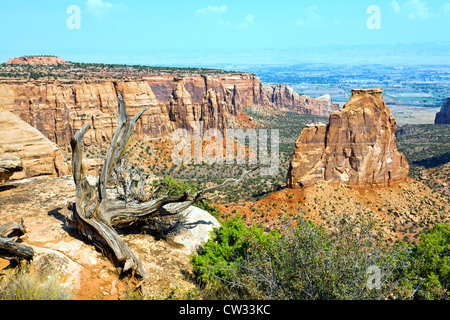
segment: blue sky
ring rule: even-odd
[[[295,0],[279,0],[275,1],[257,0],[199,0],[195,1],[83,0],[23,0],[19,1],[3,1],[0,11],[0,61],[3,62],[14,56],[41,54],[57,55],[71,61],[159,65],[282,64],[312,62],[341,63],[353,62],[434,63],[450,63],[450,0]],[[374,12],[366,9],[375,4],[380,12],[380,29],[368,29],[367,21]],[[80,9],[79,29],[68,29],[67,22],[75,13],[66,9],[74,5]]]

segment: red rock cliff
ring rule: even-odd
[[[320,181],[343,184],[358,188],[387,187],[404,180],[408,176],[409,167],[405,156],[397,151],[395,134],[396,128],[396,122],[383,100],[382,89],[352,90],[353,95],[343,109],[331,114],[329,124],[313,124],[306,127],[297,140],[287,177],[287,184],[289,188],[299,188],[311,185]]]
[[[138,136],[156,137],[169,134],[173,129],[169,119],[167,107],[157,101],[151,89],[145,81],[69,81],[65,82],[21,81],[10,81],[6,83],[0,83],[0,104],[7,110],[12,112],[44,134],[49,139],[59,145],[68,145],[72,136],[88,121],[92,121],[93,129],[85,136],[85,143],[90,144],[101,144],[111,139],[117,122],[117,93],[122,92],[129,114],[133,115],[139,111],[145,106],[150,106],[149,110],[143,115],[136,128]]]
[[[308,96],[300,95],[294,91],[292,87],[285,85],[264,85],[265,89],[266,99],[270,104],[278,108],[283,108],[304,114],[310,114],[322,116],[329,116],[331,112],[339,110],[339,104],[333,103],[331,97],[327,96],[315,99]]]
[[[229,118],[241,114],[243,106],[258,105],[271,105],[307,114],[330,115],[330,101],[300,96],[288,87],[281,85],[272,90],[268,90],[255,74],[234,73],[214,76],[193,74],[179,78],[172,75],[147,75],[141,80],[88,80],[67,80],[55,81],[37,80],[33,81],[19,80],[5,80],[0,83],[0,104],[7,110],[12,112],[44,134],[47,138],[61,146],[69,144],[72,136],[88,121],[92,121],[93,127],[85,137],[85,143],[100,145],[111,139],[117,122],[117,93],[122,92],[129,114],[133,115],[145,106],[150,107],[138,123],[136,131],[139,138],[151,138],[169,135],[176,128],[190,128],[191,121],[202,121],[206,123],[206,130],[215,124],[221,130],[228,128]]]

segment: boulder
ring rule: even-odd
[[[193,205],[181,213],[185,218],[180,232],[170,240],[181,245],[180,249],[187,254],[195,253],[201,248],[204,243],[210,239],[210,234],[213,229],[220,228],[220,224],[217,219],[207,212]]]

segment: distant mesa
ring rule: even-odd
[[[356,89],[352,91],[352,96],[343,109],[332,113],[328,125],[321,123],[311,124],[304,129],[297,140],[287,176],[287,187],[294,189],[310,186],[321,181],[332,183],[348,185],[355,188],[362,189],[378,187],[389,187],[406,179],[409,171],[409,166],[404,155],[397,151],[395,132],[397,123],[383,100],[383,89]]]
[[[450,98],[447,98],[442,106],[440,111],[436,114],[435,123],[436,124],[450,124]]]
[[[53,56],[25,56],[21,57],[12,58],[5,64],[18,65],[52,65],[69,64],[68,62],[63,59],[59,57]]]

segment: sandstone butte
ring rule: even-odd
[[[58,146],[50,141],[40,132],[13,114],[0,108],[0,154],[3,157],[16,157],[20,159],[23,170],[17,170],[10,178],[14,180],[40,176],[55,177],[69,175],[71,174],[71,168],[64,159],[63,155]]]
[[[436,114],[435,123],[436,124],[450,124],[450,98],[447,98],[443,104],[440,111]]]
[[[111,140],[117,120],[117,93],[122,92],[130,117],[146,106],[151,107],[141,118],[136,129],[137,139],[155,138],[169,136],[177,128],[189,129],[192,121],[203,121],[209,128],[215,125],[220,130],[233,123],[232,118],[242,113],[242,107],[253,105],[273,106],[303,113],[327,116],[334,110],[340,109],[338,105],[327,99],[315,99],[299,95],[287,86],[264,86],[256,75],[242,73],[215,76],[191,74],[182,78],[171,75],[149,75],[140,80],[58,80],[54,81],[38,80],[31,81],[21,80],[0,80],[0,105],[40,131],[50,140],[61,146],[68,146],[71,138],[87,121],[91,121],[94,127],[85,138],[85,144],[102,145]]]
[[[388,187],[407,179],[409,166],[404,155],[397,151],[395,134],[396,128],[396,122],[383,100],[383,89],[356,89],[352,91],[352,96],[343,109],[332,113],[328,125],[321,123],[308,125],[302,132],[297,140],[287,175],[287,186],[292,189],[307,187],[321,181],[337,184],[344,184],[359,189],[379,187]]]
[[[49,56],[25,56],[23,57],[19,57],[8,59],[10,60],[6,62],[6,64],[19,65],[49,65],[68,64],[68,62],[63,59],[59,57]]]

